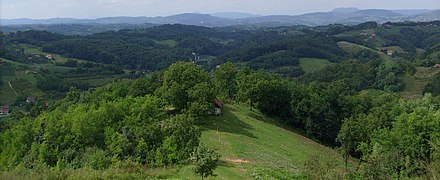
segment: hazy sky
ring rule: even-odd
[[[47,18],[62,17],[85,18],[92,18],[114,16],[163,16],[187,12],[193,13],[234,12],[244,12],[262,15],[277,14],[289,14],[289,15],[320,11],[328,11],[338,7],[357,7],[361,9],[369,9],[373,8],[388,9],[440,9],[440,0],[339,0],[0,0],[1,12],[1,18]]]

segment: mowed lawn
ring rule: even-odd
[[[331,166],[331,171],[343,171],[344,167],[343,158],[337,151],[313,141],[292,131],[276,125],[272,118],[268,118],[257,112],[251,111],[246,107],[239,105],[228,106],[223,117],[209,117],[203,125],[203,131],[201,139],[202,143],[214,149],[222,155],[220,165],[215,172],[217,176],[208,179],[253,179],[257,178],[268,179],[282,179],[303,178],[304,164],[312,158],[317,157],[321,161],[327,163]],[[192,172],[190,167],[183,167],[175,175],[169,178],[186,179],[196,179]]]

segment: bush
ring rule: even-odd
[[[92,168],[96,170],[100,170],[107,169],[111,164],[111,159],[108,157],[106,152],[105,151],[94,147],[95,148],[87,148],[84,153],[82,159],[84,166]]]

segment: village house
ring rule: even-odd
[[[47,54],[46,57],[46,59],[50,60],[54,60],[53,59],[51,54]]]
[[[5,114],[9,114],[9,106],[5,105],[6,106],[0,106],[0,114],[4,115]]]
[[[27,98],[26,102],[30,104],[33,103],[35,103],[35,98],[31,96],[27,97]]]
[[[436,68],[440,68],[440,64],[436,64],[432,67]]]
[[[387,55],[392,56],[394,53],[394,51],[389,49],[387,51]]]

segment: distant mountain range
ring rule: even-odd
[[[239,25],[275,26],[305,25],[314,26],[332,24],[336,23],[343,24],[356,24],[368,21],[375,21],[381,23],[390,21],[394,22],[407,21],[427,21],[440,20],[440,10],[427,10],[423,9],[403,10],[366,9],[362,10],[355,8],[337,8],[330,12],[318,12],[299,15],[278,15],[260,16],[252,14],[232,12],[217,13],[211,14],[206,14],[188,13],[162,17],[111,17],[92,19],[59,18],[47,19],[0,19],[1,26],[11,26],[35,24],[45,25],[66,24],[154,24],[158,25],[163,24],[181,24],[202,26],[211,27],[221,27]]]

